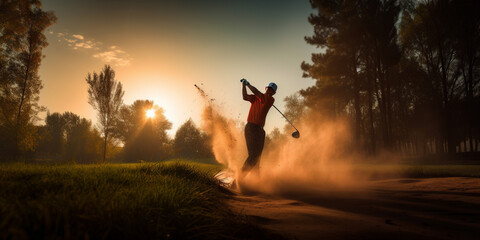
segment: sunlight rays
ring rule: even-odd
[[[146,111],[146,117],[152,119],[155,117],[155,111],[154,109],[150,109]]]

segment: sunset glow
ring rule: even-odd
[[[197,94],[194,84],[202,86],[208,94],[224,107],[227,115],[245,123],[250,105],[242,100],[239,79],[246,78],[261,90],[270,82],[276,82],[280,89],[275,96],[277,108],[284,108],[283,98],[301,89],[309,87],[314,82],[302,78],[301,62],[308,59],[315,48],[305,43],[303,37],[311,34],[313,30],[307,19],[312,10],[308,1],[258,2],[226,1],[159,1],[147,0],[134,4],[118,4],[114,1],[69,1],[49,0],[41,2],[45,11],[54,11],[59,20],[47,29],[45,34],[49,44],[44,51],[45,58],[39,70],[44,86],[41,92],[40,105],[47,106],[50,112],[60,112],[71,111],[96,123],[97,119],[94,111],[88,103],[85,78],[88,73],[97,72],[106,64],[110,64],[116,72],[116,80],[122,83],[125,91],[124,103],[128,105],[139,99],[152,100],[165,111],[165,116],[173,124],[169,134],[173,137],[177,128],[190,118],[199,124],[201,120],[202,101]],[[284,122],[282,116],[272,114],[265,127],[267,134],[275,127],[283,128]],[[116,7],[115,11],[98,11],[94,9],[110,9],[113,3]],[[271,12],[283,17],[273,21]],[[272,4],[276,5],[276,11],[271,9]],[[71,59],[69,64],[61,59]],[[45,119],[46,111],[41,117]]]
[[[149,118],[154,118],[155,116],[155,111],[154,109],[150,109],[146,111],[146,117]]]
[[[480,5],[480,0],[201,0],[0,0],[0,216],[0,238],[78,239],[82,238],[131,239],[316,239],[480,239],[480,60]]]

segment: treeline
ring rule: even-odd
[[[173,139],[169,137],[166,131],[171,129],[171,124],[164,116],[163,109],[153,104],[153,101],[145,100],[137,100],[131,105],[123,105],[116,123],[112,128],[112,137],[107,140],[105,159],[104,161],[104,139],[100,131],[92,125],[91,121],[70,112],[47,114],[44,125],[37,126],[36,144],[34,150],[27,153],[27,158],[39,161],[69,162],[82,163],[119,162],[160,161],[165,159],[177,157],[184,158],[213,158],[208,138],[194,123],[191,119],[187,120],[177,131]],[[147,119],[145,111],[155,109],[155,117]]]
[[[137,100],[131,105],[124,105],[123,100],[123,91],[121,83],[115,80],[115,71],[107,65],[99,74],[95,73],[85,76],[88,86],[89,102],[97,112],[98,126],[93,126],[91,121],[70,112],[48,114],[43,125],[40,121],[39,113],[47,110],[38,104],[40,91],[43,85],[38,73],[43,56],[42,49],[48,45],[44,32],[46,28],[55,22],[56,18],[53,12],[46,12],[41,9],[41,0],[8,0],[0,2],[0,161],[15,161],[37,159],[44,159],[56,161],[70,161],[84,163],[114,161],[130,162],[147,161],[156,161],[172,157],[213,158],[208,137],[189,119],[178,129],[174,138],[169,137],[166,131],[173,125],[164,117],[163,109],[146,100]],[[156,117],[146,118],[146,110],[152,110]]]
[[[345,117],[350,120],[357,150],[374,155],[384,149],[398,153],[418,155],[436,153],[479,152],[480,146],[480,2],[475,0],[425,0],[421,1],[405,0],[310,0],[311,6],[317,11],[308,18],[314,29],[314,34],[305,38],[306,42],[319,48],[319,53],[312,54],[311,63],[302,62],[305,77],[310,77],[316,80],[315,85],[300,92],[303,103],[308,110],[319,112],[326,119]]]

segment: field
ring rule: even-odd
[[[0,239],[51,239],[55,238],[72,239],[237,239],[266,239],[279,237],[257,227],[251,224],[246,217],[231,211],[226,201],[232,197],[232,193],[220,186],[213,176],[222,166],[187,162],[170,162],[158,164],[147,163],[139,164],[69,165],[44,165],[4,164],[0,166]]]
[[[279,239],[284,237],[299,239],[452,239],[473,239],[480,234],[477,227],[480,220],[480,193],[480,165],[432,164],[428,165],[410,164],[358,164],[351,167],[355,174],[369,176],[370,187],[364,190],[332,191],[284,193],[277,196],[262,195],[246,196],[226,189],[212,176],[223,168],[219,165],[182,161],[172,161],[163,163],[81,165],[69,164],[0,164],[0,239],[36,239],[41,238],[92,239]]]

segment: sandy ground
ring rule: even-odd
[[[367,189],[362,191],[338,191],[318,192],[314,194],[287,193],[280,197],[260,195],[248,196],[239,194],[229,202],[234,209],[246,215],[256,223],[292,239],[452,239],[480,239],[480,178],[440,178],[418,179],[409,178],[372,181]]]

